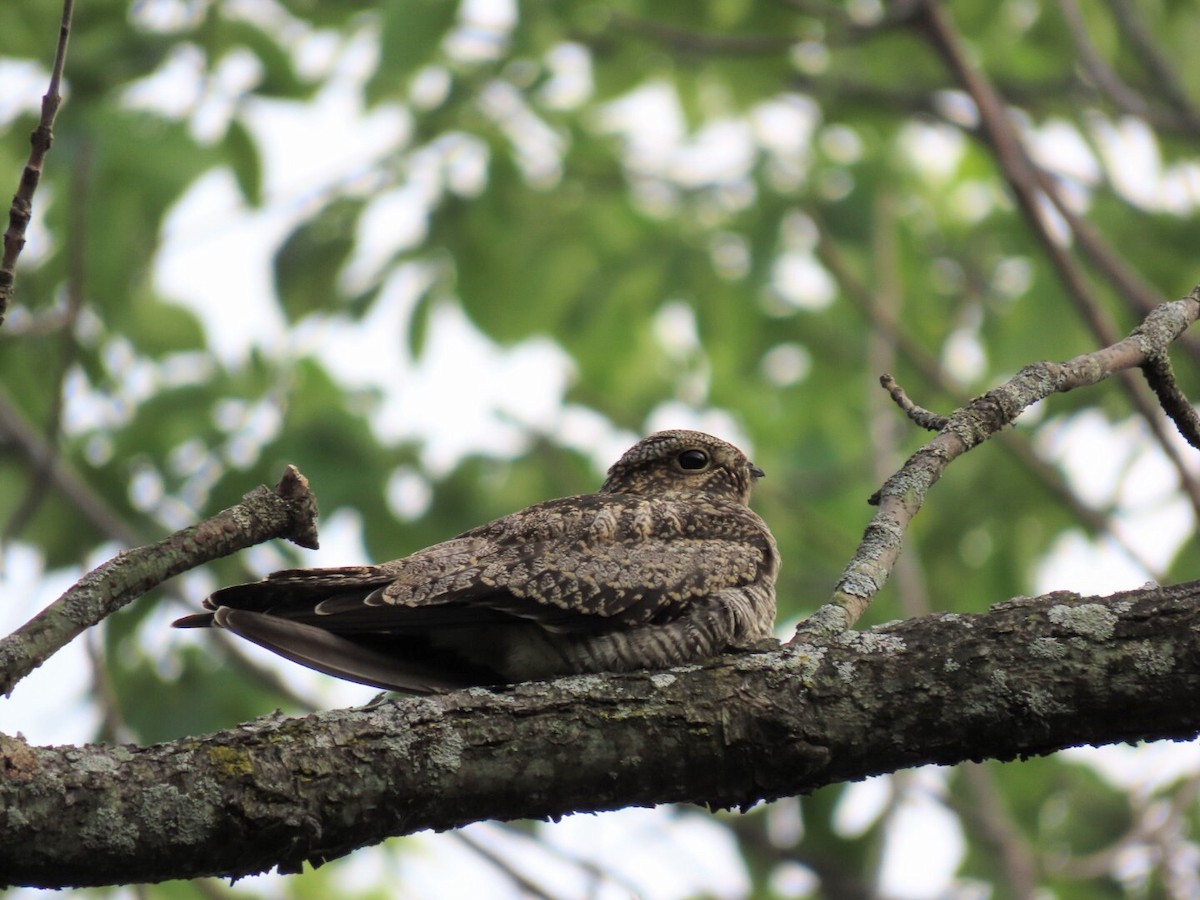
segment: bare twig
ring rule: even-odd
[[[1177,339],[1200,315],[1200,286],[1186,298],[1161,305],[1125,339],[1105,348],[1061,363],[1043,362],[1027,366],[1006,382],[954,412],[938,435],[908,459],[902,468],[889,478],[878,493],[879,507],[857,551],[843,573],[830,601],[798,626],[794,641],[815,634],[834,634],[845,630],[855,623],[888,578],[899,555],[905,531],[923,503],[926,494],[952,461],[1010,425],[1024,409],[1056,392],[1064,392],[1097,383],[1118,372],[1146,365],[1149,357],[1165,354],[1165,344]]]
[[[1141,367],[1147,381],[1157,397],[1164,411],[1175,424],[1179,432],[1193,447],[1200,449],[1200,416],[1179,387],[1166,350],[1152,341],[1149,345],[1153,348],[1147,352],[1147,360]]]
[[[72,468],[63,460],[56,458],[52,447],[26,418],[4,392],[0,389],[0,434],[12,440],[29,460],[35,470],[45,469],[54,485],[71,503],[83,518],[93,525],[102,534],[127,546],[135,546],[143,542],[143,538],[121,518],[117,512]]]
[[[939,431],[947,425],[949,421],[948,417],[939,415],[913,403],[902,388],[891,374],[883,374],[879,379],[881,386],[888,392],[892,399],[909,418],[920,427],[932,431]]]
[[[45,157],[53,142],[53,124],[62,99],[59,92],[64,68],[73,10],[74,0],[64,0],[59,39],[48,90],[42,101],[41,119],[31,136],[32,149],[9,212],[9,225],[4,234],[2,259],[0,263],[0,326],[2,326],[13,294],[16,262],[25,244],[25,233],[32,214],[32,200],[40,179]]]
[[[517,887],[523,895],[546,900],[553,900],[554,895],[549,893],[542,887],[516,868],[508,858],[489,847],[467,830],[459,830],[453,834],[464,846],[497,869]]]
[[[915,21],[960,85],[974,100],[980,115],[981,131],[1029,224],[1079,313],[1100,344],[1111,347],[1117,339],[1116,328],[1095,301],[1085,275],[1067,251],[1052,235],[1043,214],[1042,170],[1034,164],[1009,117],[1002,99],[988,79],[971,63],[947,11],[937,0],[923,0],[923,15]],[[1121,383],[1134,407],[1143,418],[1177,472],[1180,484],[1196,513],[1200,516],[1200,483],[1193,477],[1163,425],[1149,396],[1134,379],[1122,374]]]
[[[818,212],[810,207],[806,212],[817,226],[817,255],[833,274],[849,300],[872,327],[898,347],[907,363],[914,366],[926,380],[947,394],[960,406],[971,398],[949,379],[937,360],[885,309],[875,302],[873,293],[855,274],[830,235]],[[1061,472],[1036,454],[1025,437],[1008,429],[996,436],[1012,457],[1055,498],[1093,535],[1105,535],[1133,562],[1141,567],[1151,579],[1161,582],[1166,576],[1113,527],[1112,522],[1105,513],[1082,500],[1065,480]]]
[[[274,490],[261,486],[245,496],[242,503],[154,544],[121,553],[88,574],[52,604],[8,637],[0,640],[0,693],[9,694],[21,679],[82,632],[167,579],[201,564],[273,538],[284,537],[304,547],[316,548],[316,503],[305,478],[290,465]]]

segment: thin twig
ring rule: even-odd
[[[1087,279],[1070,255],[1051,234],[1041,208],[1044,196],[1039,174],[1042,170],[1034,164],[1011,121],[1001,97],[984,75],[972,64],[946,9],[937,0],[923,0],[922,14],[915,22],[961,86],[974,100],[980,115],[981,131],[1021,209],[1079,313],[1100,344],[1111,347],[1117,339],[1116,328],[1094,300]],[[1176,469],[1181,487],[1196,513],[1200,516],[1200,483],[1192,475],[1171,439],[1148,395],[1136,380],[1122,372],[1121,383],[1133,406],[1144,419],[1167,458]]]
[[[52,447],[26,418],[4,392],[0,389],[0,434],[14,442],[29,460],[35,470],[45,468],[56,489],[64,495],[83,518],[105,536],[128,547],[136,546],[144,542],[144,537],[126,523],[101,495],[94,490],[79,474],[62,459],[56,458]]]
[[[0,642],[0,693],[9,694],[21,679],[81,633],[164,581],[201,564],[276,537],[284,537],[304,547],[316,548],[316,502],[304,477],[290,465],[274,490],[261,486],[245,496],[242,503],[221,512],[199,524],[181,530],[159,542],[122,553],[85,575],[78,583],[31,620]]]
[[[1180,434],[1195,448],[1200,449],[1200,416],[1179,387],[1173,371],[1169,357],[1164,349],[1148,355],[1147,362],[1141,367],[1147,381],[1156,395],[1163,410],[1175,424]]]
[[[957,405],[964,405],[971,397],[951,381],[935,358],[885,309],[875,303],[873,292],[857,277],[832,238],[817,210],[809,207],[806,212],[817,227],[817,256],[828,267],[843,290],[845,296],[873,329],[883,335],[900,350],[907,362],[915,367],[926,380],[950,396]],[[1126,556],[1145,571],[1150,579],[1161,582],[1166,576],[1113,527],[1112,521],[1103,511],[1086,503],[1076,494],[1058,469],[1047,463],[1033,451],[1027,438],[1019,432],[1007,430],[996,436],[1001,445],[1011,453],[1014,459],[1081,523],[1090,535],[1104,535],[1123,551]]]
[[[832,635],[846,630],[857,621],[888,578],[899,555],[904,533],[923,504],[926,494],[952,461],[1009,426],[1023,410],[1052,394],[1093,385],[1117,373],[1145,365],[1149,356],[1165,353],[1165,344],[1175,340],[1200,316],[1200,286],[1186,298],[1159,306],[1129,337],[1100,350],[1061,363],[1043,362],[1027,366],[1006,382],[954,412],[938,435],[915,453],[885,483],[879,493],[879,507],[854,556],[845,569],[829,602],[798,626],[793,641],[815,635]]]
[[[453,834],[457,840],[482,859],[489,863],[506,876],[523,894],[544,900],[554,900],[554,895],[515,868],[509,859],[487,846],[465,830],[459,830]]]
[[[868,371],[876,372],[894,369],[898,348],[879,323],[900,321],[904,299],[902,266],[900,260],[897,220],[899,215],[895,192],[885,188],[877,197],[872,222],[871,250],[875,275],[875,287],[866,300],[870,325],[867,337]],[[869,415],[871,435],[872,474],[881,483],[903,461],[899,446],[901,430],[890,408],[873,388],[869,393]],[[905,616],[911,618],[930,613],[931,608],[927,580],[920,555],[913,550],[899,558],[892,576],[897,589],[899,607]]]
[[[949,423],[949,417],[939,415],[913,403],[902,388],[891,374],[883,374],[879,380],[881,385],[889,394],[891,398],[910,419],[920,427],[930,431],[939,431]]]
[[[64,69],[73,10],[74,0],[64,0],[57,50],[47,93],[43,97],[40,121],[31,136],[31,152],[9,212],[9,225],[4,234],[2,259],[0,263],[0,326],[2,326],[13,296],[16,262],[25,244],[25,233],[32,214],[32,200],[40,180],[45,157],[53,142],[53,125],[62,99],[59,92]]]

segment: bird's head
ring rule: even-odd
[[[753,482],[764,475],[763,471],[752,464],[738,448],[720,439],[701,432],[682,430],[668,430],[651,435],[629,449],[609,470],[601,492],[660,495],[674,494],[679,495],[696,494],[748,503]]]

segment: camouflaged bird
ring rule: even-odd
[[[635,445],[614,464],[599,492],[540,503],[398,560],[372,566],[279,571],[261,581],[220,589],[203,602],[209,612],[177,620],[175,627],[222,627],[300,664],[350,681],[412,693],[429,693],[476,685],[495,685],[571,674],[661,668],[694,662],[770,637],[775,613],[774,586],[780,560],[775,542],[765,523],[747,505],[753,481],[764,474],[734,446],[704,433],[676,430],[656,433]]]

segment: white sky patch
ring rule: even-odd
[[[271,264],[274,251],[294,224],[291,218],[272,211],[252,211],[245,206],[230,171],[219,168],[201,177],[182,197],[165,219],[162,250],[155,263],[156,290],[193,312],[203,324],[209,348],[228,366],[244,360],[254,346],[277,350],[287,326],[275,298]],[[202,273],[237,273],[226,277],[196,277]]]
[[[697,324],[694,311],[689,304],[681,300],[666,302],[654,316],[652,325],[655,336],[661,348],[673,359],[678,359],[688,357],[701,349]]]
[[[432,486],[423,474],[411,467],[403,466],[392,471],[386,490],[389,509],[398,519],[406,521],[417,519],[427,511],[433,496]]]
[[[941,360],[946,372],[960,384],[970,384],[976,381],[986,373],[987,359],[985,348],[979,338],[978,329],[972,326],[962,326],[953,330],[947,338],[942,349]]]
[[[1130,418],[1112,425],[1099,411],[1087,410],[1050,423],[1040,429],[1034,444],[1039,454],[1060,467],[1075,493],[1095,509],[1113,509],[1116,534],[1145,563],[1161,571],[1167,567],[1195,527],[1193,512],[1178,492],[1178,475],[1139,419]],[[1036,571],[1034,582],[1036,592],[1063,589],[1103,595],[1141,585],[1151,575],[1111,537],[1091,540],[1078,530],[1060,535]]]
[[[812,357],[806,347],[798,343],[786,342],[774,346],[764,354],[761,363],[762,372],[771,383],[778,387],[788,387],[804,380],[812,371]]]
[[[1114,122],[1097,114],[1091,117],[1092,131],[1104,163],[1105,172],[1119,195],[1144,209],[1183,215],[1191,214],[1200,201],[1200,166],[1193,160],[1164,166],[1157,136],[1144,122],[1133,117],[1123,117]]]
[[[908,899],[944,897],[965,850],[965,843],[956,817],[936,798],[943,793],[948,770],[939,767],[927,766],[903,774],[899,779],[890,775],[876,776],[846,786],[834,810],[833,825],[837,834],[848,839],[860,837],[875,825],[895,800],[896,790],[903,791],[887,823],[879,886],[885,896]]]
[[[852,165],[861,159],[863,150],[862,142],[855,130],[847,125],[839,124],[831,124],[822,129],[817,136],[817,141],[821,149],[832,162],[846,166]]]
[[[744,120],[728,118],[706,123],[696,134],[694,138],[678,146],[672,156],[666,172],[675,182],[686,187],[697,187],[708,184],[733,181],[746,177],[755,160],[755,144],[752,131]]]
[[[359,86],[352,81],[332,81],[320,90],[310,102],[255,99],[247,102],[254,108],[245,121],[257,139],[263,159],[268,205],[294,209],[301,216],[333,187],[355,187],[356,178],[365,174],[371,180],[361,186],[366,190],[374,180],[369,174],[373,163],[403,146],[412,132],[411,115],[397,105],[386,104],[365,110]]]
[[[973,100],[968,93],[958,90],[944,90],[936,93],[934,99],[935,105],[939,113],[951,122],[968,129],[973,129],[979,124],[979,117],[978,110]]]
[[[419,360],[409,361],[406,340],[409,311],[416,295],[402,287],[381,293],[370,313],[358,324],[342,318],[310,321],[304,330],[304,344],[344,385],[377,388],[383,393],[382,404],[372,419],[377,434],[385,443],[413,438],[424,440],[423,461],[434,478],[450,471],[465,455],[477,451],[496,456],[515,456],[525,448],[528,432],[547,433],[552,427],[574,370],[567,353],[547,338],[531,338],[511,348],[500,347],[480,332],[454,303],[442,302],[431,311],[426,344]]]
[[[348,42],[331,80],[309,103],[256,99],[247,103],[246,123],[255,135],[263,158],[266,201],[262,209],[247,208],[229,171],[216,170],[201,177],[180,199],[164,222],[162,250],[156,259],[156,287],[169,297],[194,312],[202,321],[211,347],[226,365],[237,365],[255,346],[278,353],[286,327],[274,295],[272,261],[275,250],[297,223],[311,213],[333,187],[351,187],[370,170],[369,162],[405,143],[412,121],[399,107],[384,105],[367,112],[362,105],[360,83],[369,73],[376,49],[369,35],[363,34]],[[237,272],[237,278],[197,277],[197,273]]]
[[[905,792],[887,827],[879,882],[886,896],[907,900],[944,897],[964,854],[966,846],[957,817],[935,798],[943,792],[946,771],[935,767],[924,767],[911,773],[914,788]]]
[[[708,248],[713,267],[717,275],[727,280],[740,280],[749,273],[752,259],[749,241],[742,235],[731,232],[718,232],[711,237]]]
[[[1043,194],[1038,194],[1036,204],[1038,214],[1042,220],[1048,237],[1060,246],[1069,247],[1073,241],[1073,234],[1065,219],[1052,202]]]
[[[562,162],[566,141],[533,111],[525,100],[525,95],[513,85],[503,80],[494,80],[485,86],[479,97],[480,108],[496,125],[510,142],[513,150],[513,157],[528,184],[545,189],[554,186],[562,177]]]
[[[1097,116],[1093,120],[1092,128],[1105,164],[1106,173],[1118,194],[1133,203],[1148,209],[1159,209],[1160,186],[1162,179],[1162,161],[1154,134],[1139,120],[1127,117],[1115,123]]]
[[[832,824],[838,835],[847,838],[854,838],[862,835],[875,823],[886,808],[892,796],[891,775],[881,775],[867,778],[862,781],[851,783],[845,787],[834,809]]]
[[[899,146],[909,165],[929,183],[935,185],[945,184],[957,171],[966,149],[965,138],[960,131],[948,125],[911,122],[902,127],[898,139]]]
[[[1166,740],[1132,746],[1122,744],[1099,747],[1076,747],[1062,751],[1062,755],[1068,759],[1087,765],[1101,775],[1110,785],[1119,790],[1155,791],[1167,787],[1177,780],[1200,772],[1200,741],[1177,742]]]
[[[1075,493],[1091,506],[1102,507],[1115,501],[1121,474],[1126,468],[1139,444],[1140,425],[1132,420],[1114,428],[1099,410],[1084,410],[1076,414],[1049,422],[1039,430],[1035,440],[1035,449],[1046,459],[1059,465]]]
[[[991,286],[996,293],[1008,299],[1013,299],[1026,293],[1032,285],[1033,280],[1032,267],[1027,257],[1007,257],[998,263],[992,275]]]
[[[803,41],[793,45],[789,53],[789,57],[793,65],[800,71],[811,76],[823,74],[827,70],[831,56],[828,45],[821,41]]]
[[[703,816],[666,807],[653,809],[631,809],[597,815],[569,816],[556,825],[540,828],[540,834],[551,844],[576,858],[588,860],[616,873],[623,884],[608,885],[598,896],[614,900],[630,896],[624,885],[635,886],[643,900],[673,900],[701,895],[718,898],[743,897],[750,886],[733,835],[718,822]],[[561,893],[551,890],[556,896],[589,896],[585,890]]]
[[[549,109],[562,110],[576,109],[590,98],[594,90],[591,54],[585,46],[575,43],[561,43],[551,48],[545,56],[544,63],[551,76],[540,88],[538,94],[540,102]]]
[[[91,738],[99,724],[99,716],[94,706],[87,702],[94,680],[83,637],[69,643],[19,683],[8,698],[0,698],[0,731],[9,735],[20,733],[32,744],[82,744]],[[6,601],[0,604],[0,634],[8,635],[54,601],[84,574],[75,567],[47,571],[39,550],[15,541],[6,548],[0,569],[0,596]],[[94,566],[117,551],[115,547],[103,545],[89,562]]]
[[[790,93],[756,105],[748,114],[753,135],[768,156],[767,172],[773,187],[781,192],[796,189],[802,184],[811,164],[812,150],[812,139],[821,117],[820,108],[809,98]]]
[[[557,440],[565,447],[571,448],[587,457],[599,473],[604,473],[623,453],[637,442],[643,435],[617,428],[605,417],[591,408],[571,404],[561,408],[553,428]]]
[[[1032,578],[1034,593],[1041,594],[1056,590],[1071,590],[1086,595],[1107,595],[1119,590],[1135,588],[1147,580],[1149,574],[1137,562],[1131,559],[1121,546],[1108,537],[1094,542],[1081,532],[1073,530],[1060,535],[1052,543],[1045,557],[1035,568]]]
[[[641,86],[622,97],[605,105],[598,113],[597,124],[601,131],[620,134],[626,146],[625,160],[634,170],[649,173],[662,173],[667,169],[677,148],[684,140],[686,128],[683,112],[673,87],[666,81],[655,81]]]
[[[1036,127],[1028,130],[1024,136],[1034,161],[1051,172],[1087,185],[1095,185],[1101,178],[1101,167],[1094,153],[1073,123],[1060,119],[1050,119]]]
[[[123,93],[123,104],[130,108],[151,111],[163,116],[177,120],[185,118],[199,103],[203,94],[205,57],[203,51],[194,44],[177,44],[171,48],[164,61],[155,72],[130,84]]]
[[[647,418],[645,430],[647,434],[663,430],[682,429],[701,431],[714,435],[736,446],[752,459],[752,442],[733,415],[723,410],[712,408],[697,409],[677,401],[667,401],[655,407]]]
[[[796,252],[786,252],[777,257],[772,267],[771,287],[775,294],[792,307],[800,310],[817,311],[827,308],[836,296],[837,286],[829,274],[813,255]]]
[[[358,219],[355,239],[352,252],[340,276],[341,286],[350,291],[362,290],[379,277],[399,252],[419,245],[428,234],[428,209],[437,196],[437,184],[413,177],[398,187],[381,193],[369,202]]]
[[[507,48],[510,34],[518,19],[518,12],[515,0],[464,0],[459,9],[458,23],[445,40],[447,52],[454,58],[467,63],[482,62],[499,58]]]
[[[193,135],[202,142],[215,142],[224,136],[246,94],[262,80],[264,68],[260,59],[247,48],[237,48],[225,54],[202,82],[206,89],[192,116],[190,123]]]

